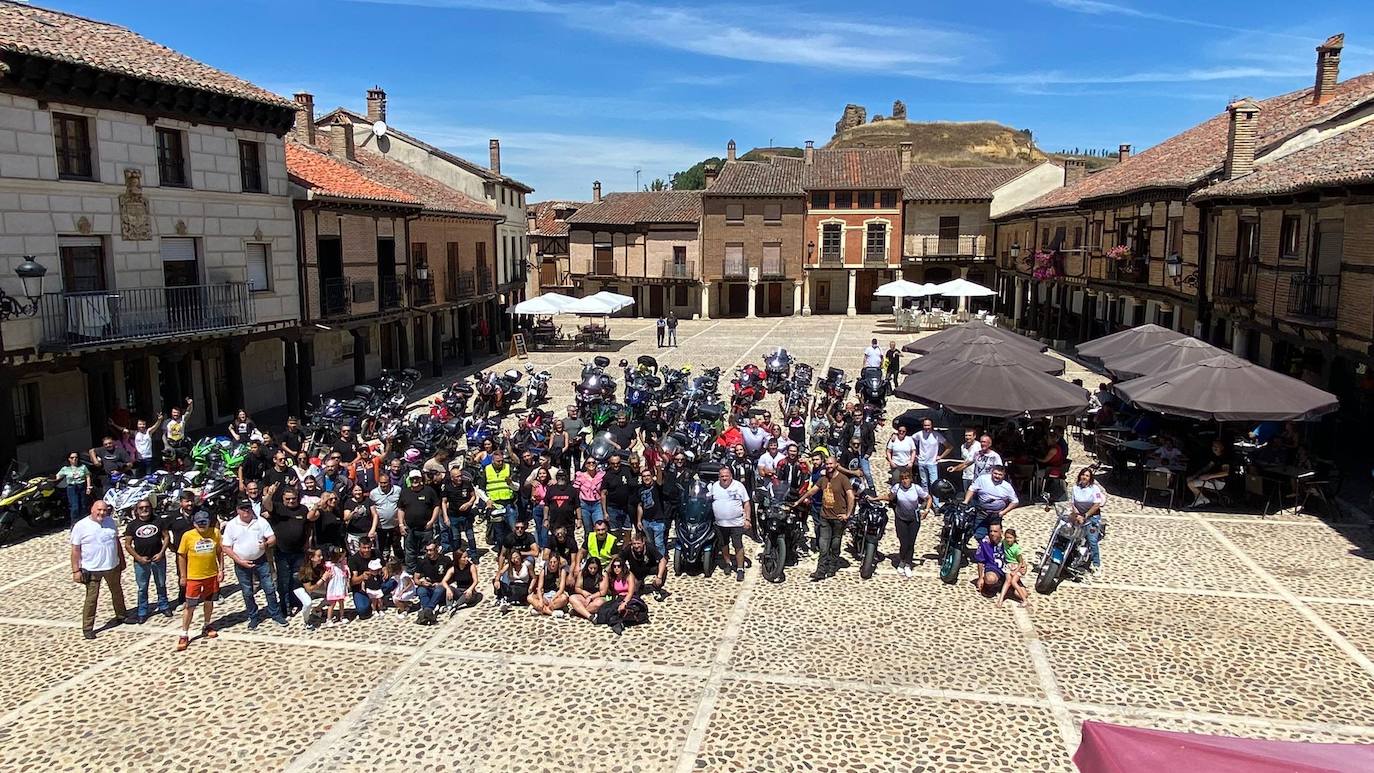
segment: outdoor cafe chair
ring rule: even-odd
[[[1245,492],[1248,501],[1252,502],[1258,499],[1263,501],[1263,506],[1261,512],[1261,518],[1267,517],[1268,511],[1273,499],[1273,495],[1269,480],[1255,471],[1250,471],[1244,477]]]
[[[1174,509],[1174,502],[1177,491],[1175,476],[1171,470],[1160,468],[1146,471],[1140,503],[1142,507],[1146,506],[1149,495],[1153,493],[1162,496],[1168,495],[1168,505],[1165,511]]]

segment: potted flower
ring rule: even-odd
[[[1055,261],[1054,253],[1038,250],[1031,257],[1031,268],[1032,278],[1036,280],[1050,280],[1056,278],[1059,274]]]
[[[1117,275],[1125,279],[1137,279],[1139,274],[1139,265],[1128,247],[1124,245],[1118,245],[1107,250],[1104,254],[1114,263]]]

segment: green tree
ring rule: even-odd
[[[644,187],[644,191],[663,191],[668,189],[668,184],[661,178],[656,178]]]
[[[675,190],[701,190],[705,188],[705,165],[712,162],[719,168],[723,163],[723,159],[719,157],[711,157],[694,165],[686,170],[671,175],[671,187]]]

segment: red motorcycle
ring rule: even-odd
[[[749,364],[740,369],[732,381],[731,410],[732,416],[739,416],[750,410],[753,406],[763,401],[767,395],[766,374],[755,365]]]

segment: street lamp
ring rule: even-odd
[[[32,256],[25,256],[24,260],[15,270],[20,279],[27,303],[9,295],[0,288],[0,320],[5,320],[33,316],[38,312],[38,301],[42,294],[43,279],[47,272],[47,268],[36,262]]]
[[[816,246],[814,241],[809,241],[807,244],[807,262],[808,264],[812,262]]]
[[[429,270],[427,264],[421,263],[416,267],[416,278],[422,282],[428,280],[429,276]]]
[[[1013,261],[1019,259],[1021,251],[1021,248],[1018,241],[1014,241],[1010,247],[1009,254]]]

